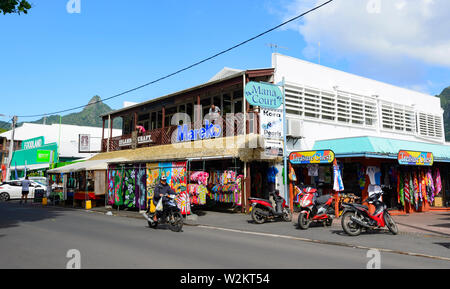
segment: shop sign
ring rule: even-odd
[[[329,164],[333,162],[335,158],[335,155],[333,151],[329,150],[320,150],[316,151],[310,151],[296,152],[292,152],[289,157],[291,164]]]
[[[40,163],[40,162],[45,163],[49,163],[51,159],[52,151],[50,150],[37,150],[37,152],[36,161]]]
[[[222,131],[222,127],[216,124],[210,123],[209,120],[205,120],[205,126],[201,128],[197,129],[189,129],[187,124],[179,125],[177,129],[177,135],[176,142],[191,141],[207,139],[219,137]]]
[[[429,152],[424,152],[408,151],[400,150],[398,154],[398,161],[400,165],[407,165],[428,166],[432,166],[434,161],[433,153]]]
[[[264,138],[269,139],[279,139],[279,140],[283,139],[283,114],[282,110],[262,109],[260,115],[260,124],[262,133]]]
[[[79,151],[82,152],[89,152],[90,150],[90,135],[88,134],[80,134],[79,137]]]
[[[22,142],[21,149],[32,149],[40,147],[44,145],[44,137],[42,136],[40,137],[33,138],[31,139],[25,140]]]
[[[244,95],[247,101],[252,105],[262,107],[262,108],[277,109],[282,105],[283,101],[283,96],[280,88],[276,85],[266,83],[250,82],[245,85]]]
[[[151,135],[143,135],[145,136],[141,136],[137,137],[137,144],[153,143],[153,140],[151,139]],[[125,139],[120,139],[119,142],[119,147],[127,146],[131,146],[133,142],[133,139],[131,138],[127,138]]]
[[[283,155],[283,142],[278,140],[270,140],[266,139],[264,142],[264,156],[267,157],[282,157]]]

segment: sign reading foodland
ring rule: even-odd
[[[40,137],[38,137],[26,140],[23,141],[22,144],[21,148],[24,149],[32,149],[40,147],[44,145],[44,137],[42,136]]]
[[[245,89],[244,91],[246,100],[252,105],[257,106],[264,108],[275,109],[279,108],[282,105],[283,99],[282,93],[279,87],[275,85],[266,83],[250,82],[245,85]]]

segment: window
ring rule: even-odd
[[[433,137],[438,138],[443,138],[443,132],[442,134],[443,126],[443,121],[442,117],[437,115],[429,114],[423,112],[419,112],[418,115],[418,133],[423,136]]]
[[[415,128],[416,126],[414,117],[415,113],[413,108],[408,106],[386,102],[381,102],[381,118],[382,128],[385,130],[390,130],[409,133],[415,133]]]
[[[377,123],[377,107],[376,102],[372,98],[341,91],[335,92],[305,87],[292,83],[288,83],[285,87],[286,97],[286,110],[287,114],[301,116],[312,119],[319,119],[325,121],[343,123],[351,125],[366,127],[375,127]]]

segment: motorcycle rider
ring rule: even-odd
[[[153,201],[156,206],[162,196],[163,207],[165,204],[166,201],[167,203],[167,199],[165,198],[164,197],[170,194],[175,194],[175,193],[169,185],[168,185],[166,176],[162,176],[160,180],[160,183],[155,187]],[[163,212],[161,213],[164,213],[164,209]]]

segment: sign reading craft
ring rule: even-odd
[[[280,88],[276,85],[266,83],[250,82],[246,83],[244,92],[246,100],[252,105],[270,109],[275,109],[279,108],[282,104],[283,100],[283,96]]]
[[[292,152],[289,156],[289,159],[291,163],[292,164],[329,164],[333,162],[335,158],[335,155],[333,151],[329,150],[319,150],[315,151]]]
[[[400,165],[407,165],[428,166],[432,166],[434,161],[433,153],[429,152],[424,152],[408,151],[400,150],[398,154],[398,161]]]

